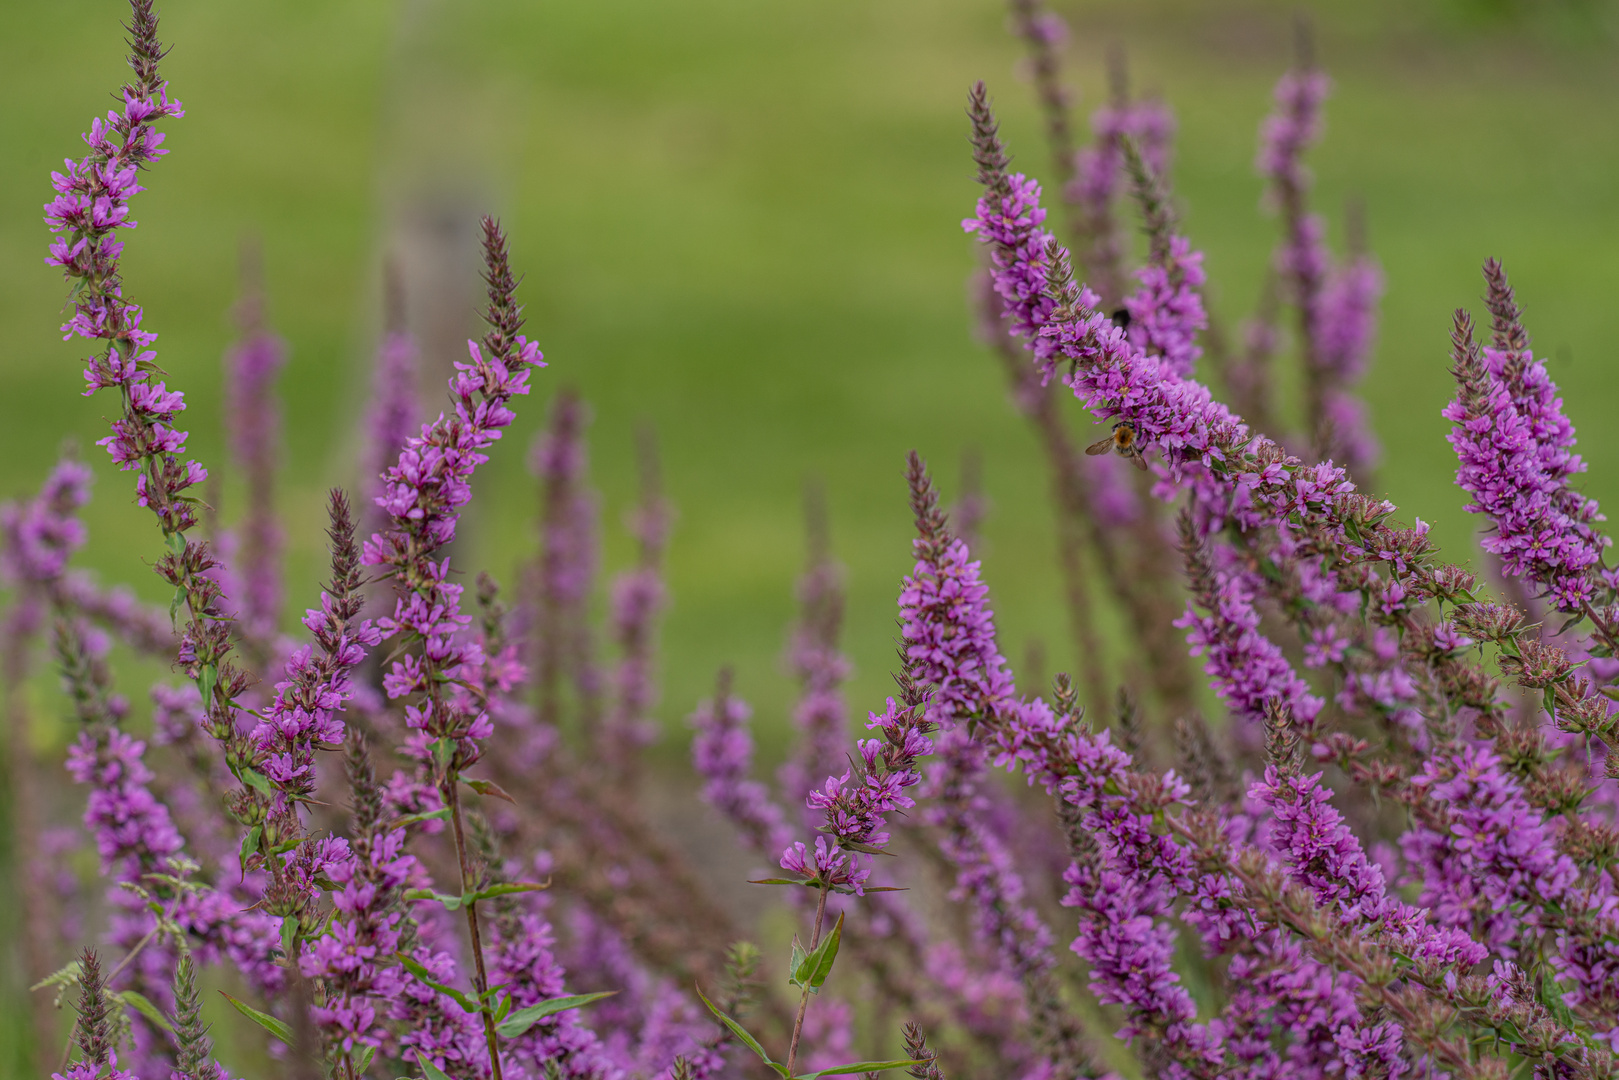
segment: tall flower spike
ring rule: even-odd
[[[473,889],[474,870],[459,813],[462,773],[479,760],[493,727],[488,700],[490,690],[509,691],[522,670],[507,656],[487,657],[479,641],[464,634],[472,620],[459,609],[463,587],[450,581],[450,560],[435,557],[454,539],[460,514],[472,496],[471,477],[514,418],[512,399],[528,393],[531,370],[545,365],[539,347],[519,333],[523,320],[515,296],[517,281],[509,267],[505,236],[493,218],[482,219],[488,306],[484,315],[489,328],[480,342],[468,342],[469,362],[458,363],[450,387],[454,413],[441,416],[409,441],[385,476],[385,489],[377,504],[391,517],[391,527],[365,542],[362,563],[385,568],[400,592],[393,615],[377,622],[384,635],[404,639],[383,685],[390,699],[410,699],[405,714],[412,734],[406,747],[420,760],[430,762],[442,802],[449,809],[464,893]],[[483,996],[488,986],[476,900],[464,906],[471,951],[474,992]],[[497,1080],[502,1078],[493,1005],[481,1009],[490,1066]]]
[[[294,922],[295,929],[286,932],[294,961],[302,937],[317,933],[324,915],[315,905],[319,892],[318,880],[352,859],[345,840],[334,837],[316,839],[308,834],[301,816],[303,805],[313,799],[316,783],[316,750],[341,748],[347,734],[341,715],[352,694],[351,673],[382,638],[372,621],[358,618],[365,604],[353,516],[343,491],[333,488],[328,497],[331,578],[321,596],[321,608],[305,611],[304,624],[315,644],[302,646],[287,660],[284,679],[276,684],[274,699],[249,736],[258,751],[263,771],[275,793],[268,817],[242,844],[242,856],[249,866],[263,865],[270,871],[264,910]]]
[[[1571,477],[1584,470],[1584,463],[1572,450],[1576,436],[1543,362],[1534,357],[1522,327],[1514,297],[1498,262],[1490,259],[1485,268],[1494,325],[1492,344],[1481,349],[1473,342],[1471,317],[1458,310],[1452,337],[1452,372],[1457,381],[1457,395],[1443,412],[1455,425],[1448,437],[1458,455],[1457,483],[1474,498],[1467,510],[1487,516],[1494,532],[1481,541],[1486,550],[1501,556],[1503,571],[1530,584],[1561,612],[1579,612],[1599,597],[1599,589],[1612,587],[1601,568],[1602,551],[1610,542],[1593,527],[1602,517],[1595,502],[1569,486]]]
[[[872,851],[882,849],[888,842],[886,815],[916,805],[908,791],[922,780],[917,761],[934,751],[931,735],[938,725],[931,715],[931,695],[918,683],[919,663],[913,647],[906,647],[905,669],[899,677],[900,701],[890,698],[883,713],[871,713],[867,726],[880,732],[881,738],[856,741],[856,761],[840,776],[829,777],[821,788],[809,794],[808,806],[822,817],[825,836],[816,839],[813,849],[798,841],[784,851],[779,865],[820,887],[862,893],[871,871]],[[913,492],[927,490],[932,499],[913,504],[923,538],[912,543],[919,558],[927,551],[937,558],[948,540],[934,494],[920,482],[926,471],[914,451],[909,458],[908,478]],[[908,578],[901,592],[915,588]]]
[[[1183,511],[1179,521],[1191,599],[1183,616],[1176,624],[1186,629],[1192,654],[1205,656],[1205,671],[1211,678],[1213,688],[1237,716],[1248,722],[1250,736],[1265,723],[1268,705],[1275,700],[1285,701],[1299,724],[1308,730],[1323,704],[1294,669],[1280,648],[1262,633],[1255,602],[1263,587],[1242,557],[1223,543],[1209,544],[1198,540],[1191,512]]]
[[[1134,139],[1153,174],[1167,174],[1170,139],[1174,129],[1174,119],[1162,103],[1149,100],[1130,102],[1126,60],[1121,50],[1113,50],[1109,56],[1111,99],[1092,113],[1093,142],[1075,155],[1075,178],[1062,189],[1063,200],[1074,208],[1074,241],[1087,277],[1111,310],[1121,302],[1127,289],[1124,261],[1127,253],[1127,239],[1116,214],[1117,199],[1126,184],[1124,142]]]
[[[136,76],[122,91],[123,108],[94,121],[84,138],[90,152],[51,177],[58,196],[45,206],[46,220],[56,237],[46,262],[59,267],[75,288],[73,316],[61,327],[66,337],[78,336],[104,343],[104,351],[85,360],[86,395],[103,388],[118,388],[123,399],[122,417],[113,423],[113,434],[100,441],[121,469],[140,472],[136,489],[140,505],[152,507],[167,533],[182,532],[196,521],[191,507],[178,495],[207,476],[198,463],[182,461],[187,434],[173,429],[175,415],[184,409],[183,395],[151,380],[156,371],[153,334],[141,328],[142,309],[124,298],[118,262],[124,248],[115,231],[136,226],[129,216],[129,200],[142,189],[136,182],[141,168],[166,154],[155,121],[184,115],[179,103],[170,101],[157,70],[163,53],[151,0],[132,0],[130,65]]]
[[[284,540],[275,507],[275,485],[280,463],[281,415],[273,386],[287,358],[286,344],[266,326],[262,261],[257,248],[249,243],[242,254],[243,293],[236,312],[241,335],[225,356],[229,445],[248,487],[246,509],[238,530],[240,559],[236,569],[242,581],[236,625],[258,670],[267,662],[278,628],[283,595],[281,557]]]
[[[1383,291],[1383,276],[1377,262],[1366,250],[1364,215],[1359,203],[1351,203],[1346,213],[1350,240],[1348,260],[1331,270],[1320,296],[1319,355],[1324,374],[1321,442],[1324,456],[1342,462],[1354,475],[1364,479],[1377,462],[1379,447],[1369,427],[1365,403],[1353,392],[1366,372],[1377,328],[1379,300]]]
[[[657,450],[651,428],[643,427],[637,437],[641,478],[640,500],[630,517],[630,529],[637,542],[637,565],[616,577],[610,589],[612,632],[621,654],[614,678],[615,697],[597,736],[598,754],[615,769],[621,783],[634,782],[640,750],[654,739],[658,729],[652,714],[657,688],[655,673],[658,622],[668,599],[661,572],[672,513],[662,491]]]
[[[792,840],[782,809],[772,800],[764,784],[747,778],[754,750],[747,726],[752,710],[731,692],[732,671],[725,667],[717,676],[714,698],[702,702],[688,720],[697,731],[691,747],[694,770],[704,779],[703,798],[741,832],[751,850],[770,852],[784,850]]]
[[[779,778],[790,804],[802,807],[811,790],[823,779],[841,768],[847,736],[847,706],[840,686],[850,674],[850,663],[838,648],[843,612],[842,570],[832,559],[824,492],[812,485],[805,494],[809,559],[797,586],[801,613],[788,641],[787,665],[799,682],[800,690],[793,717],[800,734],[789,759],[782,767]],[[806,816],[805,825],[815,824]]]
[[[1135,273],[1140,287],[1122,301],[1129,316],[1129,331],[1132,343],[1149,354],[1159,356],[1175,375],[1189,378],[1202,351],[1195,337],[1209,326],[1200,291],[1206,279],[1202,266],[1202,253],[1193,251],[1185,238],[1175,233],[1175,217],[1161,176],[1154,171],[1133,139],[1125,138],[1121,146],[1133,193],[1141,207],[1149,240],[1149,261]]]
[[[588,609],[597,574],[598,510],[596,495],[587,485],[587,450],[584,432],[589,422],[588,408],[573,389],[563,387],[553,399],[549,426],[536,438],[529,464],[541,482],[541,550],[528,583],[534,610],[527,655],[541,723],[556,728],[563,719],[564,685],[571,676],[583,730],[593,732],[600,707],[600,687],[590,640]]]
[[[227,1080],[227,1074],[212,1057],[212,1043],[201,1015],[201,1000],[197,989],[195,964],[189,952],[182,952],[176,970],[174,992],[176,1007],[173,1023],[177,1048],[176,1069],[170,1080]]]
[[[362,461],[363,522],[367,534],[376,530],[374,499],[381,494],[383,472],[397,460],[407,441],[418,430],[424,410],[418,397],[417,344],[406,326],[403,284],[397,267],[391,260],[386,266],[385,313],[383,334],[373,360],[371,394],[366,423],[366,443]]]

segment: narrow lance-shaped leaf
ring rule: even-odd
[[[289,1026],[279,1019],[254,1008],[227,993],[219,991],[236,1010],[290,1047],[295,1043]]]
[[[503,1037],[514,1038],[525,1033],[543,1018],[572,1009],[579,1008],[617,993],[619,991],[605,991],[553,998],[515,1012],[496,1026],[497,1033]]]

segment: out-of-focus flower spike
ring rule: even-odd
[[[1379,446],[1369,427],[1365,404],[1355,392],[1366,371],[1377,329],[1379,299],[1384,289],[1381,268],[1367,249],[1363,205],[1351,200],[1345,214],[1349,253],[1346,261],[1331,270],[1321,291],[1319,317],[1319,359],[1322,369],[1322,428],[1315,437],[1321,454],[1341,463],[1364,484],[1377,462]]]
[[[1074,242],[1087,281],[1111,311],[1121,303],[1128,288],[1126,271],[1127,239],[1115,209],[1125,183],[1124,139],[1134,138],[1152,171],[1161,176],[1167,174],[1174,121],[1166,106],[1154,100],[1131,102],[1127,65],[1123,50],[1115,48],[1109,52],[1110,101],[1092,113],[1093,143],[1076,154],[1074,179],[1062,189],[1063,200],[1074,208]]]
[[[637,775],[640,750],[655,739],[658,730],[652,711],[656,703],[657,685],[655,670],[659,621],[667,602],[662,566],[673,512],[663,494],[656,443],[650,426],[638,431],[637,444],[641,483],[640,498],[630,517],[629,527],[637,542],[637,566],[615,577],[610,590],[611,631],[621,655],[613,677],[614,698],[595,739],[599,757],[608,765],[621,785],[632,785]]]
[[[240,335],[225,354],[225,366],[229,445],[246,483],[246,509],[237,531],[240,543],[236,569],[242,583],[237,600],[236,629],[255,668],[262,669],[274,647],[283,599],[282,554],[284,539],[276,512],[275,487],[281,463],[282,417],[274,386],[287,359],[287,345],[267,327],[262,258],[257,242],[247,241],[242,249],[242,294],[235,311]]]
[[[764,784],[749,778],[754,746],[746,725],[752,713],[749,705],[732,693],[732,672],[724,667],[717,676],[714,698],[702,702],[688,720],[697,731],[692,743],[692,760],[695,771],[704,781],[703,798],[739,830],[750,849],[766,853],[783,851],[791,842],[792,834],[781,808],[773,800]]]
[[[786,663],[801,687],[793,717],[800,734],[789,759],[778,774],[789,805],[801,806],[807,826],[814,826],[813,815],[805,802],[813,788],[843,767],[847,743],[847,707],[841,687],[852,671],[848,659],[838,650],[843,613],[843,571],[831,556],[830,528],[823,490],[813,483],[806,490],[807,561],[798,583],[799,617],[790,634]]]
[[[1008,0],[1013,33],[1024,42],[1028,69],[1040,107],[1055,178],[1059,190],[1072,180],[1075,170],[1073,137],[1070,120],[1072,95],[1061,79],[1061,52],[1068,40],[1069,28],[1061,16],[1049,10],[1042,0]]]
[[[531,470],[541,479],[540,552],[529,582],[534,614],[527,645],[527,661],[537,702],[539,723],[556,728],[563,719],[566,683],[572,679],[584,731],[593,731],[600,709],[600,678],[595,666],[589,628],[589,603],[598,568],[598,507],[595,493],[588,487],[585,430],[589,422],[589,411],[576,392],[563,387],[554,398],[548,426],[537,439],[531,455]]]
[[[362,522],[366,536],[381,526],[373,500],[382,493],[384,471],[395,462],[410,437],[418,433],[425,412],[418,395],[418,351],[415,339],[407,328],[403,277],[395,260],[385,263],[384,314],[383,334],[373,359],[370,396],[365,426],[366,440],[361,462]]]
[[[1205,280],[1201,252],[1193,251],[1185,238],[1175,234],[1175,215],[1161,175],[1152,168],[1133,138],[1125,137],[1120,144],[1133,193],[1142,212],[1148,239],[1148,262],[1136,274],[1140,286],[1122,302],[1129,317],[1128,329],[1132,342],[1151,355],[1159,356],[1176,375],[1189,378],[1202,351],[1196,336],[1207,328],[1208,320],[1200,290]]]

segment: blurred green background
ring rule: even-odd
[[[966,447],[980,450],[991,504],[985,556],[1009,656],[1041,638],[1058,668],[1069,654],[1057,597],[1044,466],[970,327],[963,287],[976,253],[957,225],[975,199],[961,106],[971,79],[990,82],[1012,150],[1039,172],[1047,157],[997,0],[838,0],[801,4],[708,0],[246,2],[169,0],[162,7],[167,72],[189,115],[169,125],[171,155],[150,171],[126,254],[127,291],[146,305],[163,364],[188,395],[192,447],[206,464],[224,466],[219,386],[242,237],[262,239],[272,321],[293,349],[285,380],[290,611],[313,598],[321,558],[321,489],[355,479],[356,428],[379,324],[382,258],[403,250],[423,266],[411,304],[447,309],[451,342],[471,329],[475,287],[466,254],[474,214],[495,211],[509,226],[532,329],[552,363],[480,482],[475,522],[458,558],[507,579],[534,545],[527,447],[555,386],[578,385],[594,407],[594,473],[603,491],[609,566],[630,558],[621,516],[634,490],[633,428],[644,419],[656,425],[679,518],[671,552],[663,714],[675,730],[720,663],[732,662],[766,729],[779,729],[792,692],[777,663],[802,553],[801,486],[817,476],[829,492],[834,543],[849,572],[848,646],[858,665],[853,698],[862,709],[886,693],[894,588],[907,563],[909,528],[900,475],[904,451],[918,447],[953,491]],[[1345,197],[1362,197],[1388,282],[1381,339],[1367,391],[1388,458],[1378,480],[1405,511],[1433,521],[1452,556],[1468,557],[1472,545],[1438,411],[1449,395],[1445,351],[1450,309],[1478,297],[1481,258],[1503,257],[1579,426],[1596,496],[1619,495],[1619,438],[1606,422],[1616,386],[1607,344],[1619,336],[1616,55],[1601,6],[1364,2],[1311,7],[1321,61],[1335,79],[1325,143],[1314,156],[1318,204],[1339,222]],[[32,491],[68,433],[86,447],[100,477],[85,562],[157,599],[155,531],[96,447],[108,402],[78,396],[77,346],[59,341],[60,278],[42,264],[47,177],[123,76],[117,0],[9,4],[0,165],[0,377],[5,402],[3,495]],[[1126,47],[1137,86],[1164,94],[1180,118],[1173,180],[1193,241],[1207,249],[1214,309],[1230,325],[1251,308],[1275,233],[1251,168],[1257,125],[1289,57],[1292,5],[1161,1],[1070,4],[1069,76],[1082,118],[1102,97],[1105,48]]]
[[[801,494],[807,477],[826,485],[836,552],[848,569],[848,634],[857,711],[887,692],[895,589],[909,559],[902,455],[918,447],[953,495],[964,449],[978,448],[991,505],[984,556],[1009,656],[1044,640],[1053,669],[1068,666],[1043,463],[970,328],[964,286],[976,254],[958,226],[975,198],[962,106],[971,80],[988,80],[1013,151],[1039,173],[1047,155],[997,0],[683,0],[319,0],[168,0],[161,7],[172,90],[188,107],[136,204],[125,264],[127,293],[145,304],[162,363],[188,395],[193,451],[208,465],[223,465],[219,377],[243,236],[262,239],[272,322],[293,349],[285,377],[290,612],[312,601],[321,569],[321,491],[355,478],[356,431],[380,320],[381,264],[389,251],[414,259],[412,306],[454,337],[472,329],[471,222],[487,208],[508,225],[530,323],[551,364],[478,483],[477,513],[457,559],[506,579],[534,547],[527,448],[555,386],[577,385],[594,408],[593,464],[604,499],[609,568],[632,555],[620,519],[634,492],[633,428],[654,423],[678,520],[668,566],[674,601],[663,643],[665,756],[680,753],[683,717],[726,662],[757,707],[767,754],[779,753],[793,690],[778,662],[803,552]],[[1335,79],[1325,144],[1313,155],[1319,205],[1339,223],[1345,198],[1362,197],[1389,288],[1368,396],[1387,455],[1378,482],[1407,514],[1430,520],[1451,557],[1471,559],[1472,540],[1442,422],[1450,310],[1477,301],[1481,259],[1503,257],[1580,431],[1595,496],[1619,498],[1619,435],[1608,422],[1619,381],[1608,345],[1619,337],[1619,81],[1610,8],[1596,4],[1361,1],[1311,5],[1321,61]],[[100,476],[85,562],[158,600],[156,530],[97,448],[108,401],[79,397],[78,351],[56,332],[64,285],[43,263],[48,177],[123,77],[118,0],[9,2],[0,132],[0,447],[3,497],[33,491],[66,435],[76,435]],[[1207,251],[1213,307],[1229,326],[1251,309],[1275,234],[1252,169],[1256,129],[1289,54],[1294,4],[1100,0],[1060,6],[1072,25],[1068,74],[1082,119],[1103,96],[1102,56],[1113,42],[1127,48],[1137,86],[1163,94],[1180,118],[1173,181],[1193,241]],[[44,715],[61,713],[42,680]]]

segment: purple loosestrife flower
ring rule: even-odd
[[[461,510],[471,498],[471,476],[515,416],[508,404],[514,396],[527,394],[530,370],[545,365],[536,344],[517,334],[522,318],[510,294],[516,285],[505,265],[504,238],[493,221],[484,219],[484,242],[490,257],[494,321],[482,344],[468,341],[470,363],[459,363],[451,387],[454,409],[413,436],[385,475],[384,493],[376,501],[392,518],[391,528],[365,541],[362,562],[385,568],[402,591],[392,616],[377,621],[385,637],[404,634],[421,648],[394,661],[383,685],[391,699],[422,693],[419,703],[407,707],[407,725],[433,738],[453,740],[454,757],[448,769],[458,772],[481,756],[478,741],[490,734],[490,721],[481,703],[459,686],[473,680],[489,659],[462,634],[471,620],[460,612],[461,586],[449,582],[449,560],[435,561],[434,554],[454,538]]]
[[[367,501],[383,494],[383,474],[398,458],[411,436],[417,432],[423,411],[417,392],[418,351],[414,337],[401,327],[389,326],[378,346],[373,364],[371,398],[367,412],[365,449],[363,463]]]
[[[266,663],[278,629],[283,596],[281,560],[284,538],[275,510],[275,485],[281,447],[281,414],[273,388],[287,358],[287,345],[264,324],[262,287],[255,281],[257,270],[248,269],[249,289],[238,305],[242,336],[225,355],[228,431],[232,453],[247,482],[247,508],[239,528],[241,557],[234,564],[242,580],[238,601],[237,627],[261,667]]]
[[[1377,326],[1378,303],[1383,291],[1383,275],[1374,258],[1361,252],[1329,274],[1320,299],[1319,354],[1322,367],[1329,372],[1324,391],[1323,419],[1330,429],[1326,445],[1330,456],[1341,461],[1353,474],[1363,475],[1376,464],[1380,449],[1368,425],[1364,402],[1349,392],[1365,373]]]
[[[1458,454],[1457,483],[1474,498],[1466,509],[1487,516],[1494,532],[1481,541],[1485,549],[1500,556],[1504,572],[1532,584],[1561,612],[1578,612],[1597,597],[1602,551],[1609,543],[1591,524],[1601,519],[1596,503],[1569,488],[1569,477],[1585,469],[1580,457],[1571,452],[1576,436],[1543,362],[1534,358],[1498,264],[1491,262],[1485,268],[1505,295],[1496,303],[1511,316],[1496,318],[1502,325],[1493,344],[1480,350],[1473,342],[1471,321],[1463,310],[1456,313],[1452,360],[1459,391],[1443,413],[1455,425],[1448,438]]]
[[[1282,214],[1284,235],[1275,255],[1275,268],[1297,311],[1299,336],[1304,368],[1306,421],[1317,457],[1333,457],[1358,475],[1375,463],[1377,447],[1366,426],[1363,405],[1351,391],[1364,373],[1382,281],[1374,262],[1363,253],[1353,257],[1347,266],[1335,268],[1325,244],[1325,222],[1306,208],[1311,176],[1302,155],[1319,140],[1322,128],[1322,105],[1330,87],[1325,75],[1312,69],[1307,59],[1281,77],[1274,92],[1275,108],[1262,124],[1256,168],[1268,182],[1268,197]]]
[[[622,654],[613,678],[616,694],[597,736],[598,753],[613,767],[622,783],[634,779],[638,751],[656,737],[657,724],[650,714],[656,698],[655,664],[658,620],[667,604],[661,564],[667,544],[671,512],[661,490],[656,449],[649,430],[642,430],[639,441],[642,477],[640,502],[631,515],[630,527],[638,546],[637,566],[615,578],[610,589],[611,633]]]
[[[1206,279],[1202,266],[1202,253],[1193,251],[1185,237],[1172,236],[1163,260],[1150,262],[1136,272],[1140,287],[1124,299],[1124,308],[1131,316],[1129,330],[1132,342],[1149,353],[1161,357],[1170,370],[1182,377],[1189,377],[1202,350],[1195,340],[1196,333],[1206,328],[1208,322],[1200,290]]]
[[[597,571],[598,546],[597,501],[586,481],[587,459],[584,431],[590,420],[586,407],[575,392],[564,387],[553,400],[549,425],[535,440],[529,468],[540,478],[542,488],[541,551],[534,569],[531,588],[535,612],[529,629],[528,661],[538,701],[538,719],[544,726],[557,727],[561,720],[563,679],[571,676],[578,699],[581,725],[591,731],[599,709],[600,679],[592,658],[589,630],[589,602]]]
[[[1442,923],[1473,933],[1495,954],[1514,960],[1522,926],[1540,924],[1540,903],[1563,904],[1578,874],[1575,865],[1558,848],[1555,836],[1525,798],[1522,788],[1507,772],[1504,762],[1489,746],[1461,746],[1428,759],[1411,784],[1427,794],[1445,815],[1440,822],[1419,823],[1400,838],[1400,845],[1413,878],[1422,885],[1421,902],[1432,907]]]
[[[925,813],[927,822],[941,830],[940,848],[956,870],[956,884],[950,898],[971,903],[976,932],[995,952],[1010,976],[1022,983],[1054,967],[1051,933],[1027,900],[1025,886],[1006,844],[993,834],[984,821],[990,811],[989,798],[979,789],[986,776],[983,750],[967,735],[963,725],[940,734],[938,752],[944,767],[930,783],[926,794],[938,802]]]
[[[883,713],[869,713],[868,728],[878,731],[881,737],[856,741],[857,761],[840,776],[829,777],[821,788],[810,793],[808,806],[821,814],[827,835],[816,838],[813,850],[796,841],[781,855],[780,866],[812,883],[862,895],[871,871],[872,857],[869,851],[881,849],[888,841],[886,814],[916,805],[907,790],[922,780],[916,762],[934,750],[930,735],[935,726],[926,716],[926,697],[921,693],[907,691],[903,705],[890,698]]]
[[[723,668],[718,677],[714,698],[702,702],[688,720],[696,730],[691,752],[694,769],[704,782],[701,797],[736,827],[751,850],[770,853],[784,850],[793,840],[781,807],[774,802],[764,784],[748,778],[754,748],[747,726],[751,713],[750,706],[731,692],[731,671]]]
[[[442,415],[409,441],[385,476],[385,490],[376,502],[391,517],[391,527],[366,541],[362,562],[384,568],[399,592],[393,615],[377,621],[385,637],[403,635],[403,649],[382,682],[390,699],[415,698],[404,710],[414,739],[405,748],[426,756],[443,805],[449,809],[463,895],[472,889],[474,874],[464,834],[459,789],[465,770],[482,757],[483,741],[493,733],[490,696],[509,692],[523,674],[512,646],[490,656],[481,637],[467,634],[471,618],[459,610],[463,587],[450,582],[450,559],[435,557],[454,538],[461,511],[471,499],[471,477],[516,415],[509,406],[514,397],[528,393],[531,370],[545,365],[538,346],[519,333],[523,324],[503,233],[491,218],[482,221],[488,329],[481,342],[468,341],[470,363],[458,363],[450,386],[454,410],[450,417]],[[473,992],[482,1000],[489,987],[476,901],[463,906],[471,948]],[[502,1078],[492,1001],[480,1012],[486,1047],[482,1052],[496,1080]],[[422,961],[440,982],[449,971],[449,957],[438,954]],[[439,997],[429,986],[410,984],[423,1009]],[[451,1045],[425,1033],[424,1052],[450,1052]]]
[[[1170,147],[1175,125],[1172,115],[1160,101],[1129,102],[1121,73],[1115,79],[1113,100],[1093,112],[1091,121],[1094,138],[1092,146],[1080,149],[1075,158],[1075,176],[1062,193],[1064,200],[1076,207],[1085,245],[1082,260],[1091,279],[1110,305],[1122,301],[1126,288],[1123,264],[1127,242],[1115,213],[1115,204],[1125,184],[1125,140],[1133,140],[1152,171],[1159,176],[1167,172]]]
[[[1123,300],[1132,343],[1151,355],[1160,356],[1168,369],[1181,378],[1189,378],[1202,351],[1195,336],[1207,328],[1208,320],[1200,291],[1206,279],[1202,266],[1202,253],[1192,251],[1188,241],[1175,233],[1175,218],[1161,174],[1155,171],[1132,142],[1123,146],[1134,195],[1141,208],[1149,244],[1149,260],[1136,274],[1141,286]]]
[[[107,387],[119,389],[125,407],[110,436],[99,441],[123,470],[140,471],[136,489],[140,505],[152,507],[168,533],[180,532],[196,521],[190,505],[178,499],[179,493],[207,476],[196,462],[182,462],[187,434],[173,429],[174,416],[184,408],[183,395],[151,381],[156,354],[148,349],[157,336],[141,328],[142,308],[124,299],[118,262],[124,247],[115,230],[136,227],[129,215],[129,200],[142,189],[136,182],[140,169],[168,152],[160,147],[165,137],[152,126],[162,118],[184,116],[179,102],[171,102],[157,72],[163,50],[156,37],[157,22],[149,0],[134,0],[129,61],[136,78],[122,89],[123,108],[93,121],[84,138],[90,153],[51,176],[57,195],[45,208],[47,222],[56,236],[46,262],[59,267],[75,288],[73,316],[62,327],[64,334],[106,343],[106,351],[85,360],[86,396]]]
[[[919,534],[912,547],[916,560],[901,589],[898,602],[907,665],[918,685],[932,689],[928,715],[938,725],[953,725],[977,716],[992,715],[1016,703],[1013,679],[996,645],[993,614],[987,606],[988,590],[979,577],[979,563],[971,560],[966,544],[951,535],[938,505],[938,497],[920,459],[913,451],[908,470],[912,506]]]
[[[781,768],[779,778],[790,804],[804,807],[804,801],[820,779],[836,772],[842,764],[847,735],[847,707],[841,687],[851,672],[850,663],[837,647],[843,612],[842,572],[830,555],[824,506],[817,491],[812,493],[809,505],[809,562],[798,583],[800,615],[791,632],[786,659],[789,670],[799,682],[800,693],[792,716],[800,734],[791,757]],[[807,815],[804,824],[814,826]]]
[[[554,955],[555,936],[550,924],[536,912],[519,908],[514,901],[497,914],[493,927],[491,978],[498,985],[505,985],[515,1011],[567,994],[564,969]],[[507,1042],[502,1053],[531,1080],[543,1080],[553,1067],[563,1080],[607,1080],[611,1066],[594,1033],[582,1024],[575,1010],[542,1019],[524,1035]]]
[[[358,619],[364,604],[359,552],[354,542],[354,524],[345,495],[333,488],[329,500],[332,578],[321,596],[321,608],[307,610],[303,621],[321,652],[316,656],[313,645],[300,646],[286,663],[284,679],[276,684],[274,699],[248,737],[260,755],[261,768],[275,792],[268,817],[246,841],[241,849],[246,866],[268,865],[272,880],[265,894],[266,910],[277,916],[297,919],[299,928],[292,940],[319,927],[322,915],[313,907],[319,890],[316,881],[352,859],[345,840],[307,836],[299,807],[313,799],[316,783],[315,750],[340,748],[347,732],[340,716],[352,692],[349,673],[365,660],[367,650],[380,642],[380,633],[370,621]],[[297,844],[285,858],[281,853],[295,840]]]
[[[53,584],[65,576],[69,559],[85,542],[87,534],[76,513],[89,501],[90,469],[70,456],[58,462],[35,498],[21,504],[8,503],[0,507],[0,531],[4,537],[4,546],[0,550],[0,567],[11,581],[21,585]]]
[[[1442,964],[1471,967],[1489,956],[1485,947],[1471,939],[1465,931],[1428,924],[1429,911],[1409,906],[1388,894],[1382,870],[1367,857],[1359,841],[1330,802],[1333,794],[1319,773],[1298,777],[1269,765],[1263,778],[1252,784],[1249,797],[1272,812],[1264,828],[1263,843],[1286,865],[1289,878],[1309,890],[1321,906],[1337,912],[1348,931],[1375,926],[1398,942],[1409,955],[1419,955]]]
[[[1186,629],[1192,655],[1206,656],[1204,669],[1214,689],[1237,716],[1249,722],[1251,731],[1264,722],[1267,708],[1274,700],[1285,701],[1298,722],[1307,729],[1312,726],[1324,702],[1310,693],[1308,684],[1296,673],[1281,649],[1260,631],[1260,614],[1254,604],[1264,585],[1242,556],[1224,543],[1200,544],[1189,514],[1182,516],[1182,549],[1185,557],[1191,595],[1186,612],[1175,624]]]
[[[1322,106],[1331,87],[1326,76],[1305,64],[1302,69],[1289,71],[1281,77],[1272,93],[1276,109],[1261,122],[1260,145],[1255,166],[1260,174],[1286,190],[1304,192],[1311,186],[1311,176],[1302,159],[1305,152],[1320,139],[1323,125]]]
[[[350,786],[353,823],[349,838],[350,856],[327,871],[337,887],[332,894],[333,915],[328,927],[299,958],[303,976],[321,980],[326,988],[325,1002],[312,1014],[330,1042],[347,1053],[360,1045],[380,1047],[390,1035],[386,1023],[390,1002],[401,994],[410,977],[391,958],[407,948],[409,921],[400,897],[418,869],[415,857],[405,850],[406,831],[385,820],[385,803],[362,738],[351,734],[345,764]]]

